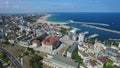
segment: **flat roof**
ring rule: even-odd
[[[64,57],[59,55],[54,55],[52,59],[57,63],[61,64],[62,65],[68,65],[73,66],[77,68],[79,65],[79,63],[74,61],[75,60],[73,60],[69,58]]]
[[[118,52],[118,50],[111,48],[107,48],[106,50],[113,52],[117,54]]]
[[[77,48],[78,44],[78,42],[74,42],[70,48],[69,48],[68,52],[73,53],[73,51]]]
[[[98,57],[98,60],[104,64],[105,63],[108,61],[113,61],[111,60],[106,57]]]

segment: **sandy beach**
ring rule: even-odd
[[[41,23],[54,24],[63,24],[63,25],[67,23],[65,22],[55,22],[47,21],[47,18],[53,16],[50,14],[48,14],[44,16],[39,18],[37,21],[37,23]]]

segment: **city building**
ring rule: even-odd
[[[120,48],[120,41],[118,47]]]
[[[87,64],[87,67],[90,68],[103,68],[103,66],[96,60],[89,60]]]
[[[40,46],[40,41],[38,40],[33,40],[31,47],[36,47]]]
[[[88,60],[90,60],[89,55],[84,51],[78,50],[78,55],[82,58],[84,63],[88,63]]]
[[[81,32],[78,36],[78,42],[84,42],[84,36],[86,36],[82,33]]]
[[[78,50],[85,51],[87,48],[85,46],[84,47],[82,42],[78,42],[80,43],[78,46]]]
[[[28,41],[24,40],[20,40],[18,43],[18,45],[28,47],[29,43]]]
[[[104,64],[109,61],[113,61],[106,57],[98,57],[98,59],[97,57],[98,61],[102,66],[102,68]]]
[[[115,60],[118,54],[118,50],[111,48],[106,48],[105,53],[105,54],[111,58],[113,60]]]
[[[77,38],[76,34],[77,30],[78,29],[74,29],[69,32],[69,36],[71,40],[76,40]]]
[[[53,68],[79,68],[79,63],[74,61],[75,60],[73,60],[69,58],[64,57],[59,55],[55,55],[53,56],[44,58],[43,61],[43,63],[48,65],[49,66]]]
[[[78,45],[78,42],[74,42],[68,50],[67,53],[67,57],[70,57],[71,58],[73,52],[74,52]]]
[[[97,42],[95,42],[94,46],[94,50],[96,57],[100,55],[100,53],[102,53],[106,48],[104,45],[104,44]]]
[[[59,47],[60,43],[59,39],[61,38],[57,36],[48,36],[48,37],[44,39],[42,43],[42,47],[49,50],[53,50]]]
[[[15,39],[11,39],[7,41],[10,43],[13,44],[17,43],[16,42],[16,40]]]

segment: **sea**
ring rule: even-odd
[[[80,31],[78,31],[78,33],[88,31],[89,33],[85,36],[88,37],[91,35],[95,34],[99,34],[100,35],[96,37],[93,39],[97,39],[102,41],[112,39],[120,39],[120,34],[118,34],[110,32],[97,29],[93,28],[86,27],[82,25],[81,25],[78,23],[70,23],[69,20],[72,20],[76,22],[80,22],[89,23],[87,22],[94,23],[102,23],[110,25],[108,26],[94,25],[95,26],[109,29],[114,30],[120,31],[120,13],[85,13],[81,12],[81,13],[76,12],[72,13],[68,12],[70,13],[65,12],[67,13],[48,13],[51,14],[51,17],[50,17],[46,20],[54,22],[59,22],[63,23],[61,22],[66,22],[67,27],[68,26],[72,26],[72,27],[80,29]]]

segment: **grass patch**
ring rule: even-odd
[[[29,63],[30,65],[29,59],[30,61],[30,56],[24,56],[23,59],[23,68],[33,68],[31,67],[30,66]]]
[[[78,55],[78,49],[77,49],[73,52],[72,57],[72,59],[77,61],[80,62],[81,65],[83,63],[83,59]]]
[[[11,53],[17,57],[18,57],[22,54],[25,49],[25,48],[20,46],[14,45],[9,45],[11,44],[5,45],[3,44],[2,46]]]

